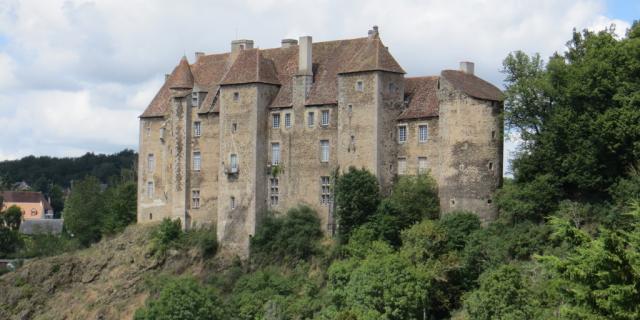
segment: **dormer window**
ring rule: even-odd
[[[358,80],[356,83],[356,91],[362,92],[364,89],[364,84],[362,80]]]

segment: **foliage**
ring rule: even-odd
[[[183,235],[181,224],[181,221],[178,219],[172,220],[168,218],[164,218],[160,224],[153,233],[151,242],[152,244],[152,251],[159,254],[163,254],[172,247],[181,244],[178,242],[182,239]]]
[[[201,285],[193,278],[186,277],[182,278],[169,279],[163,287],[156,298],[148,299],[144,307],[137,310],[133,319],[140,320],[178,320],[182,319],[187,320],[215,320],[228,319],[228,313],[214,289],[206,286]]]
[[[186,246],[190,247],[194,247],[198,249],[200,254],[205,258],[212,257],[217,253],[218,247],[218,243],[215,228],[208,226],[190,230],[185,233],[185,242]]]
[[[342,241],[346,243],[352,231],[357,227],[369,221],[371,216],[375,213],[381,197],[378,182],[376,177],[365,169],[357,169],[350,166],[348,172],[338,177],[335,188],[336,214],[337,220],[339,227],[338,231]]]
[[[268,214],[263,220],[255,235],[250,242],[252,257],[260,263],[306,260],[319,251],[317,243],[322,237],[322,232],[320,228],[320,221],[316,212],[312,209],[306,206],[299,206],[288,210],[285,216],[281,217],[277,217],[272,213]]]
[[[17,230],[13,230],[0,225],[0,257],[5,258],[9,257],[9,256],[17,251],[22,245],[22,240]]]
[[[22,219],[22,211],[17,205],[13,205],[4,211],[0,214],[0,224],[12,230],[19,230]]]
[[[109,187],[104,194],[105,202],[105,215],[102,221],[102,233],[108,235],[114,234],[122,231],[128,225],[136,221],[137,199],[137,190],[136,183],[132,180],[127,181],[126,180]]]
[[[20,249],[15,255],[18,258],[31,258],[53,256],[79,249],[81,246],[77,239],[71,238],[66,235],[34,234],[35,235],[22,236],[23,243]]]
[[[82,245],[86,246],[101,239],[101,225],[102,215],[105,210],[105,200],[101,193],[100,182],[94,177],[88,177],[83,180],[76,183],[66,203],[64,216],[65,222],[65,226],[70,233],[79,240]]]
[[[540,222],[547,216],[554,212],[557,207],[557,203],[561,196],[561,192],[553,176],[548,174],[536,176],[533,181],[527,182],[522,182],[517,184],[510,180],[505,180],[504,186],[496,193],[496,204],[500,211],[500,217],[504,220],[513,223],[529,220],[529,221]]]

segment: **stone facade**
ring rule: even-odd
[[[495,211],[491,197],[502,181],[502,95],[500,90],[473,74],[473,63],[463,63],[460,70],[446,70],[434,77],[406,78],[403,70],[383,44],[375,27],[366,38],[313,43],[310,37],[302,37],[299,42],[286,38],[281,48],[254,49],[252,40],[235,40],[230,53],[207,55],[198,52],[192,65],[183,57],[140,119],[140,144],[138,218],[139,223],[161,220],[166,217],[180,219],[186,229],[208,224],[216,226],[218,238],[224,248],[241,256],[246,256],[249,242],[264,213],[270,210],[281,212],[299,204],[306,204],[317,211],[327,232],[336,231],[331,191],[336,175],[352,166],[367,169],[376,175],[384,192],[388,192],[398,175],[430,172],[438,183],[443,212],[466,210],[475,212],[485,221],[494,219]]]

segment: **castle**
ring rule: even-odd
[[[258,49],[251,40],[234,40],[228,53],[206,55],[198,52],[193,64],[182,58],[140,118],[138,190],[138,222],[142,223],[169,218],[181,220],[185,228],[206,224],[215,224],[219,241],[226,248],[242,256],[247,254],[248,244],[262,215],[269,210],[283,211],[299,204],[306,204],[317,211],[327,232],[333,232],[336,226],[333,214],[332,188],[336,175],[352,166],[367,169],[377,176],[383,192],[388,192],[397,176],[429,172],[437,180],[442,211],[467,210],[475,212],[485,221],[493,219],[496,211],[492,201],[493,192],[501,185],[503,151],[502,94],[499,89],[474,75],[474,63],[462,62],[459,70],[443,70],[439,76],[407,78],[402,68],[384,45],[375,26],[366,37],[314,43],[311,37],[283,40],[280,48]]]

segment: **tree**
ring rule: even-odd
[[[105,202],[100,187],[100,182],[94,177],[89,176],[75,184],[67,201],[64,212],[65,226],[70,233],[79,240],[81,244],[86,246],[101,239],[101,229],[103,216],[105,213]]]
[[[63,191],[61,187],[57,185],[53,185],[50,190],[49,195],[49,197],[51,202],[50,204],[54,211],[54,214],[58,219],[61,215],[61,213],[64,208],[64,195]]]
[[[217,296],[217,294],[212,288],[200,285],[194,278],[186,277],[184,278],[178,278],[169,280],[162,288],[157,298],[152,298],[147,301],[145,307],[138,309],[135,314],[134,319],[139,320],[216,320],[229,319],[223,303]]]
[[[338,231],[342,242],[346,242],[352,230],[370,220],[370,218],[376,211],[377,206],[380,202],[380,192],[378,182],[375,176],[365,169],[357,169],[351,166],[347,173],[340,176],[337,180],[335,188],[336,214],[339,227]]]
[[[101,232],[104,234],[114,234],[121,231],[130,224],[136,221],[137,207],[137,187],[135,181],[122,181],[108,188],[104,194],[105,202],[105,214],[102,223],[102,228]]]
[[[0,214],[2,215],[2,224],[8,228],[15,231],[19,230],[22,220],[23,216],[22,211],[19,206],[13,205]]]

